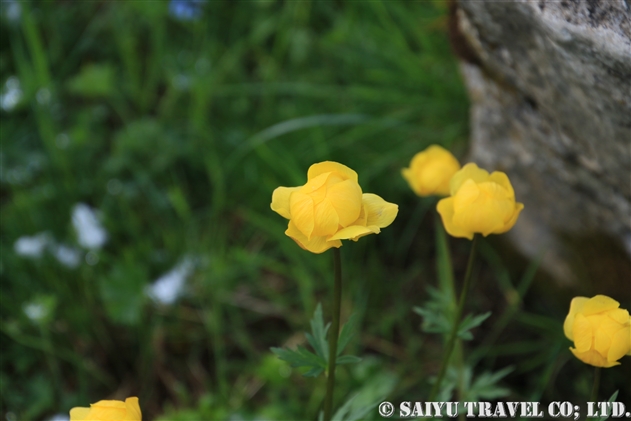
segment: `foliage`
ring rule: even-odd
[[[468,102],[448,40],[446,2],[285,2],[266,0],[248,2],[211,1],[184,12],[166,2],[3,2],[0,29],[0,142],[0,244],[2,256],[0,267],[0,405],[5,419],[41,420],[102,399],[138,395],[145,419],[299,419],[318,412],[324,393],[324,378],[303,378],[269,352],[270,347],[303,345],[301,334],[319,302],[327,303],[330,275],[329,258],[304,252],[283,234],[287,222],[270,210],[271,192],[279,185],[304,185],[306,167],[323,160],[339,161],[359,172],[361,187],[399,205],[398,219],[378,236],[342,247],[345,287],[342,318],[363,327],[347,344],[363,361],[338,367],[335,401],[339,419],[354,419],[385,395],[392,401],[426,396],[432,366],[439,360],[440,335],[424,335],[410,309],[429,300],[425,288],[458,274],[466,251],[457,240],[434,248],[432,223],[433,203],[414,198],[399,172],[416,152],[435,142],[462,156],[466,145]],[[563,317],[552,296],[530,292],[535,273],[515,282],[522,268],[494,255],[497,244],[482,242],[483,262],[473,300],[475,314],[492,310],[490,333],[476,329],[468,363],[478,373],[496,373],[509,364],[516,370],[492,384],[510,384],[512,400],[572,400],[590,388],[564,354],[568,345],[556,323]],[[72,217],[78,203],[87,205],[107,235],[104,245],[92,248],[81,242]],[[325,324],[321,318],[308,341],[316,354],[326,349]],[[180,293],[165,301],[159,292],[176,280],[182,279]],[[453,248],[453,265],[443,261],[435,268],[435,252]],[[564,381],[558,390],[547,387],[560,372],[577,381]],[[613,373],[603,384],[624,384]],[[373,409],[364,419],[379,418]]]
[[[327,369],[329,358],[329,346],[327,335],[330,323],[325,326],[323,318],[321,305],[318,304],[311,322],[312,333],[306,333],[306,337],[316,354],[299,345],[295,350],[271,347],[272,352],[280,358],[288,363],[293,367],[303,367],[309,370],[302,374],[306,377],[318,377],[321,373]],[[354,318],[352,315],[348,322],[342,328],[338,339],[336,365],[340,365],[360,362],[361,360],[358,356],[348,355],[341,356],[341,354],[350,340],[355,334],[354,327]]]

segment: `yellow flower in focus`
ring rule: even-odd
[[[337,162],[325,161],[311,166],[308,171],[306,185],[297,187],[279,187],[273,191],[271,209],[290,221],[285,233],[304,249],[314,253],[321,253],[332,247],[341,248],[341,240],[350,239],[355,241],[364,235],[380,233],[380,228],[386,227],[392,223],[398,212],[398,205],[387,202],[375,194],[363,194],[358,182],[357,172]]]
[[[125,402],[114,400],[102,400],[94,404],[91,404],[90,408],[80,407],[75,407],[70,410],[70,421],[141,421],[142,417],[137,397],[128,397]]]
[[[452,236],[472,239],[475,233],[480,233],[486,236],[490,234],[500,234],[508,231],[513,227],[524,205],[516,202],[513,188],[505,173],[496,171],[490,174],[473,163],[469,163],[453,176],[450,183],[451,196],[439,201],[437,208],[447,232]]]
[[[631,321],[628,310],[620,309],[618,302],[604,295],[597,295],[591,298],[576,297],[571,301],[569,313],[565,320],[563,328],[566,337],[574,342],[574,348],[570,348],[571,352],[580,360],[589,365],[606,368],[621,364],[617,361],[625,355],[631,355]]]
[[[447,150],[437,145],[431,145],[423,151],[416,154],[412,159],[410,163],[410,167],[402,169],[402,175],[407,181],[412,190],[419,196],[439,195],[444,196],[449,195],[450,189],[450,181],[453,175],[460,169],[460,165],[457,159]]]

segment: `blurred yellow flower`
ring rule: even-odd
[[[70,421],[141,421],[142,417],[137,397],[128,397],[125,402],[114,400],[102,400],[94,404],[91,404],[90,408],[80,407],[75,407],[70,410]]]
[[[576,297],[571,301],[569,313],[566,318],[563,326],[566,337],[574,342],[575,348],[570,348],[571,352],[584,363],[598,367],[610,367],[621,364],[617,361],[625,355],[631,355],[631,319],[628,311],[620,308],[618,302],[609,297],[602,295],[597,295],[591,298],[583,297]]]
[[[496,171],[490,174],[473,163],[469,163],[453,176],[450,183],[451,196],[439,201],[437,208],[447,232],[452,236],[472,239],[475,233],[480,233],[486,236],[490,234],[500,234],[508,231],[513,227],[524,205],[516,202],[513,188],[505,173]]]
[[[337,162],[325,161],[311,166],[308,171],[306,185],[297,187],[279,187],[273,191],[271,209],[290,221],[285,233],[304,249],[314,253],[321,253],[332,247],[341,248],[341,240],[350,239],[355,241],[364,235],[380,233],[380,228],[386,227],[392,223],[398,212],[398,205],[386,202],[378,195],[363,193],[358,183],[357,172]]]
[[[450,181],[453,175],[460,169],[460,165],[458,161],[449,151],[438,145],[431,145],[423,151],[416,154],[412,159],[410,163],[410,167],[402,169],[402,175],[407,181],[412,190],[419,196],[439,195],[444,196],[449,195],[450,189]]]

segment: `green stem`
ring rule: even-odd
[[[332,323],[329,333],[329,351],[328,374],[325,401],[324,402],[324,421],[330,421],[332,416],[333,397],[335,382],[335,372],[339,331],[340,321],[341,297],[342,284],[341,261],[340,251],[337,247],[333,249],[334,265],[334,289]]]
[[[601,370],[600,367],[595,367],[593,384],[590,401],[593,402],[597,402],[598,396],[598,392],[601,374]]]
[[[450,304],[455,309],[457,305],[457,300],[453,272],[453,267],[447,242],[447,238],[443,224],[440,217],[436,212],[435,217],[435,229],[436,247],[438,255],[443,257],[438,259],[437,264],[437,270],[439,274],[439,283],[441,289],[449,294]],[[458,370],[457,395],[458,401],[465,401],[465,395],[464,374],[465,366],[462,340],[457,339],[455,345],[455,357]],[[461,412],[458,419],[461,421],[465,421],[465,413]]]
[[[50,333],[45,327],[41,325],[42,322],[40,321],[39,329],[40,333],[46,352],[44,353],[45,359],[49,368],[51,372],[52,378],[57,386],[53,389],[56,400],[60,397],[58,391],[62,384],[62,380],[61,376],[58,362],[53,356],[55,352],[54,347]]]
[[[446,349],[438,376],[430,394],[428,402],[433,402],[440,389],[441,384],[444,377],[454,348],[456,343],[458,331],[470,283],[473,264],[478,235],[474,235],[471,248],[463,286],[454,318],[452,327],[446,347]]]

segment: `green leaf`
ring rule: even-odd
[[[328,361],[328,342],[326,337],[330,324],[324,325],[321,305],[319,302],[310,323],[311,324],[312,334],[307,333],[306,336],[308,341],[314,349],[317,355],[324,359],[326,361]]]
[[[474,337],[469,331],[474,328],[478,326],[486,320],[493,313],[488,312],[483,314],[475,316],[468,314],[460,324],[458,332],[458,337],[465,340],[470,340]]]
[[[474,401],[482,399],[487,400],[492,400],[506,396],[510,394],[510,390],[506,388],[497,385],[498,382],[515,369],[512,367],[507,367],[496,372],[484,372],[476,378],[470,388],[470,393],[475,394],[475,398],[469,396],[468,399]]]
[[[328,342],[325,338],[329,328],[329,323],[325,327],[323,318],[321,305],[319,302],[310,323],[313,333],[306,333],[307,340],[315,351],[315,354],[300,345],[294,350],[279,348],[271,348],[272,352],[280,358],[288,363],[293,367],[307,368],[308,369],[303,375],[307,377],[317,377],[326,369],[328,360]]]
[[[616,390],[611,396],[608,400],[608,403],[611,403],[616,401],[619,391],[620,390]],[[605,415],[598,419],[598,421],[604,421],[608,419],[609,419],[610,415]]]
[[[114,72],[114,68],[109,64],[90,64],[83,67],[80,72],[67,82],[67,87],[70,92],[77,95],[87,97],[103,97],[110,96],[115,93]]]
[[[451,331],[452,321],[454,314],[450,292],[436,289],[432,287],[428,287],[428,292],[430,296],[430,300],[426,302],[423,306],[414,307],[413,311],[423,317],[421,328],[425,333],[437,333],[446,334]]]
[[[346,402],[341,406],[333,416],[332,420],[337,421],[356,421],[366,419],[368,414],[372,412],[378,404],[385,400],[388,395],[392,392],[397,384],[397,377],[391,373],[383,372],[371,377],[370,380],[364,383],[358,392],[350,396]]]
[[[293,367],[319,367],[326,368],[326,362],[320,357],[312,353],[300,345],[294,350],[283,348],[271,348],[271,351],[281,359],[287,362]]]
[[[322,308],[319,302],[310,323],[312,332],[305,334],[308,343],[313,347],[315,354],[303,347],[299,346],[295,350],[280,348],[271,348],[271,351],[281,359],[287,362],[293,367],[307,368],[308,370],[302,375],[308,377],[317,377],[327,368],[329,357],[328,342],[326,338],[330,323],[325,326],[322,313]],[[361,358],[351,355],[339,356],[354,335],[356,320],[353,314],[343,327],[341,331],[337,349],[339,357],[336,360],[336,365],[350,364],[360,362]]]
[[[336,359],[336,365],[340,365],[347,364],[356,363],[361,361],[361,358],[351,355],[343,355],[345,356],[341,356]]]
[[[126,262],[115,265],[109,274],[105,277],[99,280],[99,285],[100,295],[108,315],[113,322],[131,326],[137,325],[140,321],[142,307],[145,299],[144,292],[144,288],[148,280],[147,274],[143,266],[130,262]]]
[[[315,367],[310,370],[304,373],[303,374],[304,377],[318,377],[324,370],[324,368],[319,367]]]
[[[346,347],[351,339],[355,335],[356,331],[357,318],[355,314],[352,314],[346,324],[342,327],[338,341],[337,352],[338,357],[343,351]]]

